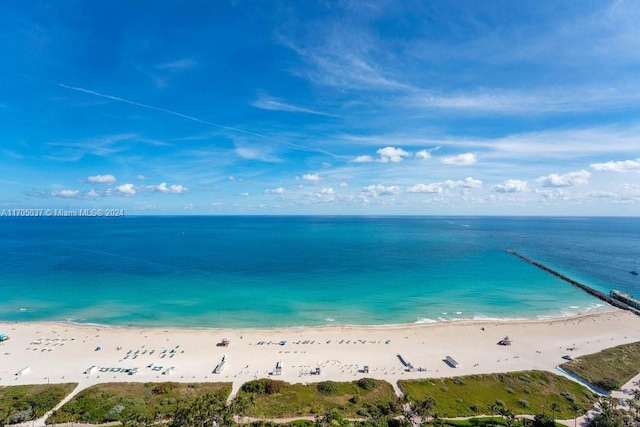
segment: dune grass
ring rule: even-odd
[[[577,376],[598,387],[607,391],[616,390],[622,387],[623,385],[640,372],[640,342],[634,342],[636,343],[626,344],[604,350],[598,353],[582,356],[561,365],[561,368]]]
[[[42,417],[45,413],[54,407],[78,385],[75,383],[58,384],[26,385],[0,387],[0,425],[29,421]]]
[[[441,417],[466,417],[481,414],[497,414],[499,408],[507,408],[517,415],[545,413],[559,419],[573,418],[575,413],[574,405],[580,408],[591,408],[597,397],[586,388],[563,377],[542,371],[524,371],[512,373],[477,375],[440,379],[412,380],[403,380],[398,383],[409,398],[415,400],[422,400],[428,395],[435,400],[435,411]]]
[[[397,415],[401,413],[401,409],[393,389],[389,383],[379,380],[365,378],[357,381],[349,382],[337,382],[327,381],[310,384],[292,384],[267,379],[249,382],[242,387],[237,397],[243,396],[253,401],[247,410],[246,415],[251,417],[262,418],[284,418],[321,415],[337,410],[344,418],[356,418],[375,417],[392,414]]]
[[[181,406],[187,404],[198,396],[208,393],[218,394],[220,399],[226,400],[231,391],[231,383],[185,383],[163,382],[161,383],[106,383],[93,386],[82,391],[69,402],[49,417],[47,424],[74,422],[97,424],[125,420],[136,420],[142,422],[151,422],[173,418],[175,411]]]

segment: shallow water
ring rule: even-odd
[[[640,257],[640,218],[370,217],[147,217],[111,218],[2,218],[0,225],[2,260],[0,267],[0,319],[14,321],[59,320],[117,325],[217,327],[250,327],[340,324],[390,324],[484,318],[508,319],[564,316],[588,311],[602,302],[503,251],[508,247],[607,293],[612,288],[640,295],[640,279],[628,273]]]

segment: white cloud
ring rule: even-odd
[[[375,152],[380,156],[376,159],[368,155],[362,155],[357,157],[352,161],[355,163],[369,163],[373,162],[386,163],[398,163],[404,160],[404,158],[412,156],[410,155],[412,154],[400,148],[399,148],[389,146],[381,148]]]
[[[182,185],[175,185],[167,186],[166,182],[163,182],[156,186],[148,186],[147,188],[152,191],[160,192],[166,194],[180,194],[186,192],[188,189]]]
[[[143,175],[139,174],[138,176],[137,174],[137,179],[140,180],[146,180],[146,177]]]
[[[591,175],[588,171],[582,170],[581,171],[571,172],[563,175],[551,174],[547,176],[537,178],[536,182],[540,183],[543,187],[568,187],[580,184],[587,184],[589,176]]]
[[[474,164],[477,160],[477,156],[473,153],[466,153],[462,154],[443,157],[441,160],[442,164],[451,165],[466,166]]]
[[[436,183],[426,184],[420,183],[406,189],[407,193],[442,193],[443,191],[442,185],[440,183]]]
[[[123,195],[130,196],[134,196],[137,192],[133,184],[127,183],[123,184],[116,187],[116,191],[117,191]]]
[[[348,184],[345,182],[340,182],[339,185],[341,187],[348,187]]]
[[[503,193],[511,193],[522,192],[527,191],[527,182],[525,181],[508,179],[504,183],[495,185],[493,187],[493,191]]]
[[[302,177],[303,180],[312,182],[317,183],[322,180],[321,179],[318,173],[314,174],[304,174]]]
[[[448,189],[461,188],[465,189],[478,188],[482,187],[482,181],[469,177],[468,177],[463,180],[448,180],[441,182],[426,184],[420,183],[406,189],[407,193],[441,193]]]
[[[467,177],[462,181],[456,181],[456,185],[460,187],[467,188],[481,188],[483,184],[484,183],[480,180],[475,179],[471,177]]]
[[[78,196],[80,192],[77,190],[62,190],[60,191],[54,192],[51,194],[55,197],[69,198],[73,198]]]
[[[107,175],[101,175],[89,176],[87,179],[88,182],[93,183],[99,183],[112,184],[116,182],[116,180],[115,176],[110,174],[105,174]]]
[[[634,160],[616,161],[611,161],[603,163],[595,163],[590,165],[591,168],[598,171],[621,172],[626,172],[636,170],[640,170],[640,158]]]
[[[411,154],[400,148],[393,147],[389,147],[382,148],[376,151],[380,156],[379,162],[384,163],[392,162],[395,163],[401,162],[404,158],[409,156]]]
[[[542,198],[550,200],[566,200],[567,198],[566,194],[565,193],[562,189],[558,188],[550,190],[536,190],[536,193],[540,195]]]
[[[401,193],[401,189],[397,186],[371,185],[363,188],[362,192],[366,195],[375,197],[389,195],[397,195]]]
[[[415,157],[417,158],[426,160],[430,158],[431,156],[430,151],[426,149],[424,149],[415,153]]]
[[[273,189],[268,189],[263,192],[266,194],[283,194],[285,193],[285,189],[281,187]]]
[[[334,193],[334,192],[333,188],[323,188],[320,192],[320,194],[325,195],[333,195]]]
[[[91,198],[95,197],[99,197],[101,195],[93,189],[90,190],[90,191],[86,193],[86,196]]]
[[[240,194],[242,197],[249,197],[250,195],[250,193],[246,192],[244,192]]]
[[[370,163],[374,161],[372,157],[367,155],[357,156],[353,161],[355,163]]]

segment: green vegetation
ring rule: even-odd
[[[17,423],[34,420],[43,416],[48,411],[54,407],[78,385],[74,383],[68,383],[64,384],[59,384],[27,385],[0,387],[0,425]]]
[[[472,418],[464,420],[447,420],[443,421],[443,425],[447,426],[460,427],[479,427],[498,426],[505,425],[505,421],[501,418],[493,417],[480,417],[476,418]]]
[[[399,382],[409,401],[423,404],[428,398],[434,401],[429,415],[436,413],[441,417],[460,417],[484,414],[497,415],[508,411],[514,414],[528,414],[545,413],[559,419],[567,419],[573,417],[578,408],[590,408],[596,400],[596,396],[580,385],[560,376],[540,371],[528,371],[511,373],[464,376],[462,383],[455,378],[418,380],[403,380]]]
[[[401,408],[391,385],[383,381],[368,378],[346,383],[326,381],[315,384],[291,384],[267,379],[252,381],[243,385],[237,397],[246,398],[253,402],[246,411],[247,416],[259,418],[283,418],[303,416],[314,416],[336,412],[346,418],[377,418],[401,414]],[[267,392],[267,390],[278,390],[274,392]]]
[[[579,357],[561,365],[561,368],[576,375],[594,385],[605,390],[609,391],[618,389],[633,377],[640,372],[640,359],[637,354],[640,354],[640,342],[639,342],[619,346],[604,350],[598,353]]]
[[[231,390],[231,383],[182,383],[165,382],[161,383],[107,383],[94,386],[82,391],[69,402],[49,417],[47,424],[71,422],[98,424],[115,421],[148,424],[153,422],[176,418],[180,416],[187,417],[185,408],[191,409],[195,402],[202,406],[213,405],[223,406]]]
[[[592,420],[589,426],[604,427],[640,426],[640,390],[634,393],[633,398],[627,402],[629,405],[629,410],[624,410],[619,408],[619,400],[612,397],[605,397],[601,399],[599,403],[600,411]],[[640,387],[640,380],[633,383],[636,387]]]
[[[563,377],[540,371],[521,372],[436,379],[406,380],[398,382],[405,392],[404,402],[397,398],[391,385],[385,381],[369,378],[343,383],[330,381],[308,384],[291,384],[270,379],[261,379],[245,383],[231,403],[225,404],[232,387],[230,383],[109,383],[93,386],[83,391],[46,420],[49,424],[70,423],[99,424],[113,422],[125,425],[142,425],[159,424],[175,427],[203,426],[215,421],[221,426],[234,425],[234,416],[262,419],[279,418],[313,417],[313,421],[302,420],[286,424],[295,427],[336,427],[356,425],[362,427],[405,427],[411,422],[400,417],[403,413],[403,404],[409,404],[416,416],[421,417],[424,425],[463,427],[503,426],[552,427],[555,419],[575,418],[596,402],[597,397],[585,388]],[[43,415],[73,390],[76,384],[0,387],[0,425],[33,420]],[[599,425],[615,425],[620,420],[640,421],[640,392],[629,402],[631,411],[619,411],[612,399],[600,401],[602,412],[598,417]],[[515,415],[536,414],[534,420],[518,420]],[[271,427],[271,421],[254,421],[249,425]],[[473,417],[466,420],[445,420],[453,417]],[[477,417],[483,414],[492,417]]]

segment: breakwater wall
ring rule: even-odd
[[[557,271],[512,250],[508,249],[505,251],[511,254],[530,264],[535,266],[559,278],[597,298],[615,307],[633,312],[637,315],[640,315],[640,311],[620,301],[615,299],[604,293],[592,288],[589,286],[574,280]]]

